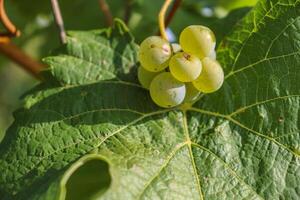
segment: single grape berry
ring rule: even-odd
[[[181,51],[182,51],[182,50],[181,46],[177,43],[172,43],[171,45],[173,52],[173,53],[177,53]]]
[[[224,80],[224,73],[222,68],[219,63],[215,60],[208,57],[207,57],[202,60],[202,67],[203,67],[202,71],[200,75],[193,83],[194,86],[200,91],[205,93],[209,93],[217,91],[222,85]]]
[[[191,103],[195,101],[196,101],[200,94],[199,90],[197,90],[192,83],[188,83],[184,84],[186,85],[186,95],[184,101],[184,103]]]
[[[146,70],[142,67],[140,66],[138,69],[138,75],[137,73],[138,79],[140,83],[144,88],[149,89],[151,83],[155,76],[156,76],[161,72],[151,72]]]
[[[210,55],[207,57],[211,57],[209,58],[216,60],[217,54],[216,56],[216,51],[214,51],[216,50],[212,51]]]
[[[214,33],[208,28],[204,26],[198,25],[192,25],[187,27],[181,32],[179,40],[182,48],[185,52],[193,54],[201,58],[208,57],[210,56],[216,45],[216,41]]]
[[[182,82],[191,82],[197,78],[200,74],[202,69],[202,65],[200,59],[197,57],[190,54],[183,52],[182,52],[175,54],[171,59],[169,65],[171,74],[178,80]]]
[[[150,36],[143,41],[140,46],[139,53],[139,60],[142,66],[143,67],[147,70],[153,72],[158,72],[164,70],[168,65],[169,59],[171,58],[172,52],[171,46],[167,41],[162,38],[158,36]]]
[[[162,72],[154,78],[150,85],[150,94],[153,101],[159,106],[166,108],[174,107],[181,104],[183,101],[185,97],[186,91],[185,84],[177,80],[168,72]]]

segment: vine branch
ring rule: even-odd
[[[4,5],[4,0],[0,0],[0,19],[2,23],[8,32],[0,34],[1,41],[9,41],[6,39],[12,37],[16,37],[20,36],[21,32],[17,29],[15,25],[11,22],[6,13]]]
[[[39,74],[39,72],[45,68],[45,66],[37,61],[36,61],[22,51],[20,48],[13,44],[9,42],[5,43],[0,43],[0,52],[18,64],[24,69],[35,77],[39,79],[41,79],[41,77]]]
[[[62,44],[65,44],[66,42],[66,35],[65,31],[64,24],[61,13],[59,5],[57,0],[51,0],[52,9],[56,24],[59,30],[60,34],[60,39]]]
[[[180,6],[182,2],[182,0],[175,0],[172,7],[165,20],[164,21],[164,25],[162,26],[167,27],[168,27],[168,26],[172,20],[176,12]],[[161,27],[159,31],[158,30],[158,35],[162,35],[161,31]],[[160,20],[159,23],[161,23]]]
[[[4,5],[4,0],[0,0],[0,20],[4,26],[7,31],[6,33],[0,33],[0,52],[12,60],[16,63],[21,67],[30,73],[34,76],[40,79],[42,78],[39,74],[39,73],[44,67],[44,65],[43,65],[37,61],[36,61],[26,54],[18,47],[11,43],[11,38],[20,36],[21,33],[12,22],[11,22],[6,13]]]
[[[113,17],[108,4],[107,4],[106,0],[99,0],[99,4],[100,8],[104,15],[106,24],[109,26],[112,26],[113,24]]]
[[[171,9],[166,18],[165,23],[165,27],[169,27],[168,26],[172,20],[176,12],[180,6],[182,2],[182,0],[175,0]]]
[[[132,0],[126,0],[125,3],[124,19],[124,21],[127,25],[128,23],[131,15],[132,9]]]

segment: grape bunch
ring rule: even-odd
[[[139,60],[141,65],[138,69],[138,80],[143,87],[150,90],[150,95],[153,101],[159,106],[166,108],[174,107],[184,103],[190,103],[196,101],[201,92],[204,93],[211,93],[216,91],[222,86],[224,79],[224,73],[221,66],[216,60],[216,51],[215,53],[216,40],[213,32],[207,27],[199,25],[192,25],[185,28],[181,33],[179,39],[179,44],[175,43],[171,44],[166,40],[158,36],[151,36],[147,38],[141,43],[139,51]]]

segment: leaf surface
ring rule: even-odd
[[[15,120],[1,146],[0,153],[0,194],[5,195],[7,199],[64,199],[64,182],[74,167],[83,162],[80,158],[85,155],[98,156],[108,163],[111,182],[105,192],[97,195],[98,199],[270,199],[300,199],[300,152],[299,113],[300,99],[299,95],[300,37],[300,2],[296,0],[263,0],[235,27],[233,32],[221,42],[217,53],[226,73],[226,80],[221,90],[213,94],[205,95],[195,104],[174,109],[161,109],[153,104],[147,91],[136,83],[134,72],[136,65],[136,46],[128,32],[121,22],[117,22],[114,30],[72,33],[67,46],[56,56],[45,59],[50,64],[52,77],[60,85],[33,92],[26,99],[25,107],[15,113]]]

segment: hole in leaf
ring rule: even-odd
[[[109,188],[111,181],[111,177],[109,171],[109,167],[108,163],[102,160],[97,159],[93,159],[86,162],[73,173],[69,179],[66,185],[66,200],[71,200],[94,199],[94,198],[102,195]]]

